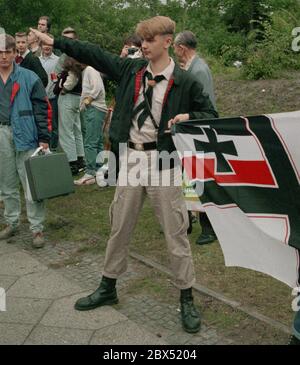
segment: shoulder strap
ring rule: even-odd
[[[159,127],[153,116],[149,103],[148,99],[145,94],[145,86],[143,92],[146,105],[147,108],[152,122],[155,128],[156,129],[160,128]],[[174,79],[172,76],[168,84],[164,97],[162,108],[164,108],[165,104],[166,104],[167,98],[172,87],[174,83]]]
[[[141,87],[144,74],[146,70],[146,66],[144,67],[136,73],[135,80],[135,90],[134,99],[134,103],[135,105],[138,99],[139,93]]]

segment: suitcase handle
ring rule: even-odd
[[[31,156],[32,157],[34,157],[38,155],[40,151],[41,152],[43,149],[43,147],[38,147],[35,151]],[[48,154],[53,153],[49,150],[50,149],[46,150],[45,149],[44,154]]]

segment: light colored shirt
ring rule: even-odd
[[[153,89],[152,106],[151,110],[154,120],[159,127],[163,105],[164,98],[166,93],[169,82],[173,74],[174,70],[175,64],[172,58],[170,58],[170,64],[158,75],[163,75],[165,79],[156,84]],[[139,116],[142,111],[136,115],[133,120],[133,124],[130,130],[130,140],[135,143],[145,143],[150,142],[157,141],[157,130],[154,126],[150,117],[148,117],[140,130],[139,130],[137,122]],[[144,94],[143,96],[144,87],[142,83],[139,93],[138,99],[136,103],[135,108],[142,102],[144,101]],[[154,76],[149,63],[146,70]],[[146,91],[148,86],[146,82]]]
[[[183,68],[184,68],[184,70],[188,71],[188,70],[190,67],[192,63],[196,56],[195,54],[194,56],[193,56],[188,60]]]
[[[35,57],[40,57],[42,54],[41,48],[40,46],[36,46],[36,47],[30,49],[32,53]]]
[[[63,88],[68,91],[72,91],[77,84],[79,80],[75,73],[73,71],[69,71],[68,74],[68,75],[63,85]]]
[[[55,55],[53,53],[48,57],[46,57],[42,55],[39,58],[40,61],[48,76],[48,83],[46,88],[46,92],[49,99],[51,99],[55,98],[55,94],[53,93],[53,89],[55,84],[52,80],[51,77],[51,73],[54,73],[55,68],[57,64],[59,57]]]
[[[30,51],[28,48],[24,53],[23,55],[19,54],[19,55],[23,57],[24,60],[25,58],[30,52]]]
[[[102,78],[99,72],[92,67],[88,66],[82,71],[82,93],[80,101],[81,108],[82,110],[83,101],[85,97],[90,97],[94,100],[91,103],[91,105],[100,110],[106,113],[107,109],[105,98],[105,90]]]

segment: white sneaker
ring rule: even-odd
[[[90,185],[95,184],[96,181],[95,176],[87,174],[84,175],[84,176],[79,179],[74,181],[74,184],[79,186],[82,185]]]

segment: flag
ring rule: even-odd
[[[173,139],[188,178],[194,185],[201,201],[202,205],[210,220],[216,233],[224,254],[226,266],[239,266],[268,274],[292,287],[299,285],[300,211],[300,111],[295,112],[267,115],[206,120],[196,120],[176,124],[173,128]]]

